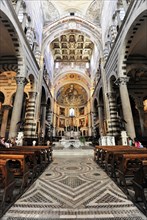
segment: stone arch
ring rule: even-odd
[[[101,53],[102,51],[102,47],[101,43],[99,39],[100,39],[100,33],[98,29],[93,25],[82,18],[75,16],[71,18],[72,17],[68,16],[63,18],[58,21],[54,22],[51,26],[50,24],[45,27],[43,34],[44,35],[43,48],[42,52],[44,55],[44,50],[46,46],[46,45],[50,44],[50,42],[54,40],[55,36],[59,35],[65,31],[72,29],[79,30],[81,33],[82,25],[83,27],[83,32],[90,36],[90,38],[95,44],[100,46]],[[52,28],[53,29],[56,28],[56,32],[51,32]],[[48,38],[48,33],[52,33],[53,34],[49,37]],[[78,26],[77,24],[78,22]]]
[[[9,42],[9,47],[11,52],[9,55],[9,57],[4,54],[1,58],[0,73],[4,72],[5,71],[12,71],[17,72],[17,76],[19,74],[21,74],[23,66],[24,66],[24,59],[22,47],[19,36],[16,30],[15,24],[12,24],[11,19],[11,18],[7,17],[10,15],[8,14],[6,15],[4,11],[0,10],[1,14],[0,20],[1,24],[0,28],[1,27],[3,31],[3,38],[4,42],[6,39],[8,44]],[[9,63],[6,61],[9,60]],[[2,43],[1,45],[3,45]]]
[[[4,93],[0,90],[0,103],[4,103],[5,99],[5,97]]]
[[[118,65],[120,69],[119,68],[119,73],[121,73],[121,76],[126,76],[126,80],[128,81],[127,86],[128,94],[129,94],[130,114],[132,117],[131,121],[134,124],[129,127],[130,131],[133,130],[133,139],[136,131],[136,136],[139,136],[140,140],[146,138],[145,126],[146,122],[145,115],[143,111],[144,106],[143,105],[143,98],[147,92],[147,86],[146,88],[147,80],[147,70],[146,59],[147,55],[146,38],[146,31],[145,33],[147,19],[146,16],[147,11],[144,3],[136,11],[135,9],[134,19],[132,23],[131,20],[125,28],[125,34],[123,42],[120,48],[119,61]],[[130,125],[126,125],[127,128]],[[127,120],[129,121],[131,117]],[[134,99],[130,98],[133,97]],[[133,116],[136,115],[136,117]]]
[[[5,96],[3,92],[1,90],[0,93],[0,112],[2,109],[2,104],[3,104],[5,100]]]
[[[73,80],[69,80],[67,81],[63,81],[62,84],[60,84],[56,85],[56,88],[54,92],[55,98],[57,94],[57,93],[61,87],[62,87],[67,84],[71,83],[74,84],[76,83],[77,84],[81,86],[86,90],[88,96],[88,100],[90,98],[89,89],[88,85],[87,85],[84,83],[80,81],[76,81],[73,83]]]
[[[130,49],[134,40],[132,40],[135,36],[136,33],[138,29],[142,23],[143,22],[145,22],[147,10],[143,10],[146,8],[145,3],[137,10],[135,10],[134,18],[133,23],[129,22],[127,26],[125,28],[125,32],[127,34],[123,36],[122,43],[119,50],[120,51],[118,55],[118,72],[120,75],[121,76],[126,75],[126,65],[128,56],[130,52]]]
[[[69,69],[68,71],[66,68],[66,70],[62,72],[54,78],[54,82],[58,81],[59,80],[63,77],[68,74],[73,74],[73,70]],[[83,70],[83,72],[80,70],[75,70],[74,68],[74,74],[79,75],[84,78],[87,82],[88,84],[89,82],[89,78],[85,72]]]
[[[102,57],[102,44],[100,41],[101,34],[99,30],[95,26],[81,18],[77,16],[71,17],[72,16],[68,16],[63,18],[58,21],[55,21],[54,23],[46,25],[43,32],[43,37],[42,50],[41,55],[42,53],[42,57],[44,57],[45,51],[51,43],[56,37],[58,37],[64,33],[64,31],[72,30],[76,30],[81,32],[87,36],[88,36],[95,46],[94,48],[95,48],[94,52],[96,56],[95,60],[96,59],[98,59],[98,55],[100,57]],[[43,63],[42,65],[42,70],[43,68]],[[55,31],[52,31],[53,30]],[[97,66],[97,63],[96,64]]]

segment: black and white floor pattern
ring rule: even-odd
[[[133,220],[147,220],[147,218],[129,201],[125,195],[106,174],[93,160],[92,154],[78,155],[74,155],[71,150],[70,155],[62,154],[58,155],[58,152],[54,156],[54,160],[40,177],[20,199],[12,206],[2,218],[2,220],[51,220],[68,219],[89,220],[87,219],[96,220]]]

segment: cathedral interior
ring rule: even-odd
[[[95,145],[125,145],[128,137],[132,139],[137,138],[147,148],[147,5],[146,0],[68,0],[0,0],[0,136],[8,140],[14,139],[19,142],[21,146],[47,146],[48,141],[53,147],[53,162],[34,184],[18,201],[2,219],[6,220],[22,220],[26,219],[33,220],[38,219],[42,220],[53,219],[131,219],[147,219],[131,202],[100,168],[96,168],[92,159],[92,152]],[[84,155],[81,147],[81,143],[86,146]],[[107,194],[103,191],[105,185]],[[72,149],[73,157],[69,154]],[[101,182],[97,179],[99,174]],[[111,214],[111,208],[115,211]],[[87,194],[82,193],[87,190]],[[37,213],[36,208],[40,209]]]

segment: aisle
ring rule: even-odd
[[[126,220],[138,220],[147,219],[126,197],[115,184],[93,160],[93,154],[92,150],[82,151],[83,150],[69,151],[54,151],[54,160],[40,177],[30,188],[9,210],[3,217],[2,220],[48,220],[71,219],[86,220],[90,219],[97,220],[117,219]]]

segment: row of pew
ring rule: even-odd
[[[14,201],[20,197],[24,192],[36,179],[42,172],[52,161],[53,160],[52,153],[52,147],[50,146],[15,146],[17,147],[10,148],[0,149],[0,218],[6,210],[12,205]]]
[[[133,200],[136,204],[140,202],[140,204],[142,204],[143,211],[147,216],[147,148],[139,148],[127,146],[120,146],[116,145],[118,146],[95,146],[94,151],[94,160],[106,171],[109,176],[113,178],[116,182],[124,191],[129,196],[130,192],[129,190],[130,188],[133,192]]]

